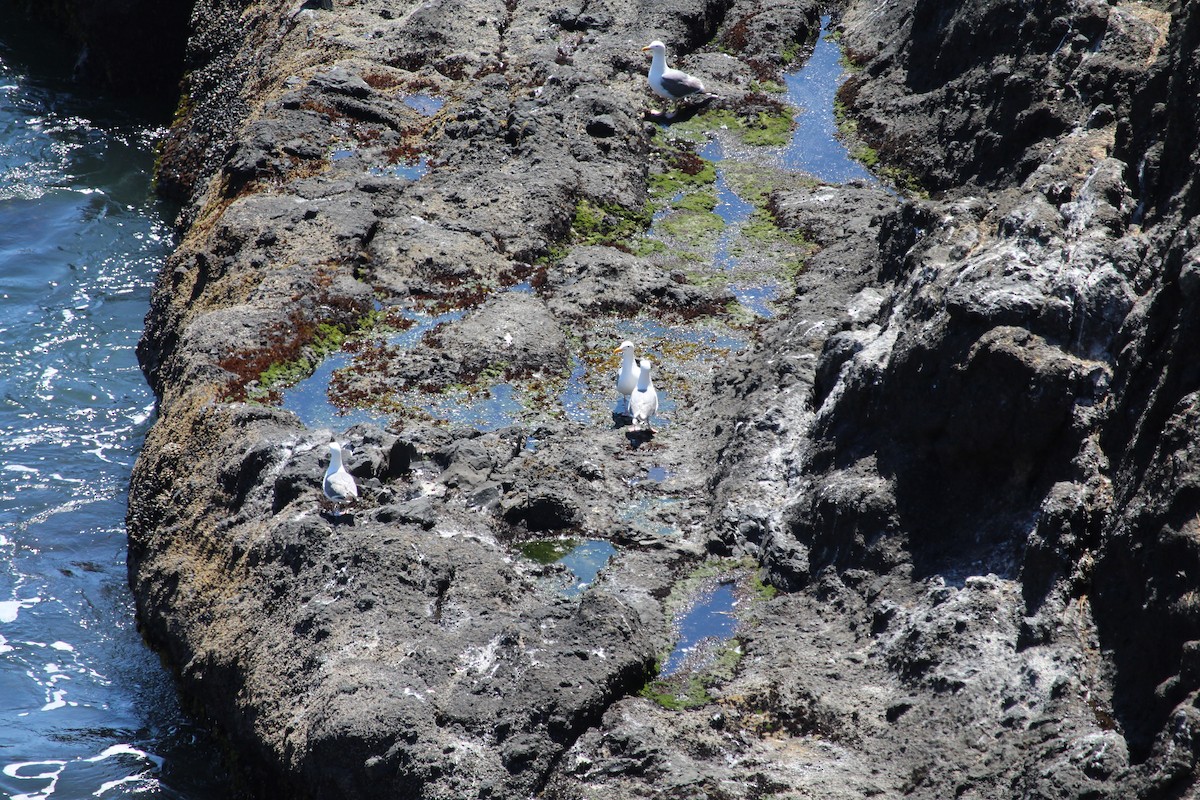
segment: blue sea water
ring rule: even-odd
[[[180,709],[171,677],[138,636],[127,580],[124,518],[129,473],[153,413],[153,399],[134,357],[153,280],[172,244],[166,213],[152,194],[151,173],[159,129],[91,91],[73,91],[61,65],[73,63],[71,54],[6,18],[0,30],[0,796],[18,800],[73,800],[77,798],[212,798],[229,796],[215,748]]]

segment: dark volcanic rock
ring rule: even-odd
[[[648,217],[682,210],[647,192],[668,166],[694,178],[703,168],[692,147],[647,122],[642,44],[657,37],[723,96],[715,106],[753,121],[774,107],[758,90],[809,43],[819,8],[811,2],[671,2],[651,7],[476,1],[400,6],[375,0],[295,7],[200,1],[189,46],[188,101],[163,150],[162,185],[185,201],[182,244],[160,277],[139,355],[161,403],[130,488],[130,576],[144,633],[179,671],[183,688],[242,755],[238,766],[259,794],[322,797],[749,797],[1176,798],[1195,793],[1200,669],[1200,603],[1195,602],[1198,362],[1195,94],[1200,10],[1181,4],[849,2],[839,26],[854,71],[840,93],[848,118],[901,184],[935,193],[903,197],[873,182],[834,186],[772,170],[761,147],[723,177],[756,201],[757,249],[803,253],[776,282],[772,315],[737,315],[746,274],[689,273],[690,243],[666,269],[640,228]],[[270,403],[269,368],[315,361],[349,336],[330,386],[380,423],[309,428]],[[629,431],[612,389],[613,347],[630,336],[653,358],[664,410],[655,435]],[[706,587],[733,595],[734,639],[695,642],[680,674],[655,674]],[[327,442],[345,439],[362,498],[350,513],[335,515],[319,494]],[[504,384],[532,387],[533,400],[464,426],[455,414]],[[571,573],[555,555],[580,546],[608,554],[595,575]],[[680,194],[714,240],[713,187]]]
[[[854,110],[859,130],[884,158],[902,164],[932,190],[950,190],[966,182],[992,186],[1019,184],[1050,155],[1056,143],[1074,129],[1107,116],[1128,114],[1133,91],[1160,47],[1165,20],[1161,12],[1142,5],[1125,6],[1100,2],[1048,2],[1032,7],[1017,0],[977,0],[952,6],[933,0],[876,8],[852,7],[848,15],[852,25],[862,19],[861,33],[847,44],[852,57],[864,64],[864,71],[846,83],[839,95]]]
[[[75,72],[78,78],[106,90],[163,104],[165,111],[177,100],[179,82],[184,70],[184,52],[189,33],[192,0],[2,0],[0,12],[6,15],[21,14],[41,22],[48,22],[63,32],[76,47]]]

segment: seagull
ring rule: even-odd
[[[665,57],[666,47],[661,41],[656,40],[642,48],[643,52],[649,51],[653,56],[648,76],[649,85],[655,94],[669,101],[677,101],[691,95],[705,92],[704,86],[701,81],[693,76],[667,66]]]
[[[341,515],[341,505],[352,503],[358,499],[358,491],[354,478],[345,468],[342,461],[342,447],[336,442],[329,442],[330,463],[323,480],[323,490],[325,497],[333,503],[336,517]]]
[[[613,351],[622,353],[622,361],[616,384],[618,392],[625,398],[625,409],[628,413],[630,406],[630,396],[637,384],[640,370],[635,359],[635,347],[633,343],[627,340]]]
[[[632,413],[632,426],[633,430],[644,429],[653,435],[656,431],[650,426],[650,419],[658,412],[658,400],[657,393],[651,378],[652,363],[648,358],[640,361],[640,372],[636,386],[630,397],[630,405]]]

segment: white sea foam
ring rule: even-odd
[[[19,611],[23,609],[30,608],[42,600],[36,597],[24,600],[16,600],[0,601],[0,623],[10,623],[16,621]]]

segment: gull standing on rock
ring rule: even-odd
[[[613,351],[622,354],[622,361],[616,384],[618,392],[625,398],[625,411],[630,412],[630,397],[637,385],[640,372],[635,356],[635,347],[633,343],[627,340]]]
[[[656,95],[670,101],[677,101],[694,94],[705,92],[703,84],[699,79],[684,72],[668,67],[665,58],[666,48],[663,42],[656,40],[642,48],[643,52],[649,51],[652,56],[648,77],[649,85]]]
[[[630,404],[632,415],[632,426],[633,430],[644,429],[653,434],[657,432],[650,425],[651,418],[658,412],[658,400],[657,393],[652,381],[651,374],[652,362],[648,359],[643,359],[640,363],[640,372],[636,386],[631,395]]]
[[[355,502],[358,497],[358,490],[354,478],[344,467],[342,457],[342,446],[336,442],[329,442],[330,456],[330,463],[323,480],[323,491],[325,496],[334,505],[335,517],[339,517],[341,513],[341,505]]]

